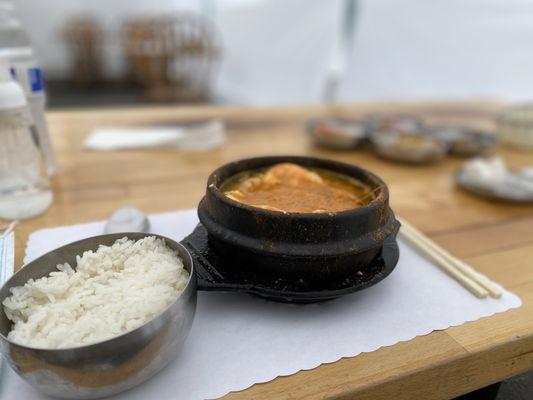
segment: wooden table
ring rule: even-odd
[[[334,108],[312,107],[277,108],[201,107],[147,108],[50,112],[48,118],[57,153],[59,172],[53,182],[55,200],[49,211],[39,218],[22,222],[17,228],[17,266],[21,263],[26,239],[30,233],[39,228],[105,219],[119,206],[133,205],[149,213],[195,207],[204,193],[206,178],[214,168],[229,161],[245,157],[273,154],[305,154],[336,159],[360,165],[377,173],[390,185],[393,209],[448,249],[521,297],[524,305],[517,309],[420,337],[392,346],[262,384],[258,384],[243,392],[229,394],[226,398],[284,399],[445,399],[473,390],[533,368],[533,207],[491,203],[464,193],[455,187],[452,176],[462,160],[453,158],[438,164],[420,168],[390,163],[379,159],[367,151],[334,152],[313,148],[308,141],[302,126],[308,117],[322,115],[356,116],[371,111],[400,111],[416,113],[434,122],[445,121],[490,125],[492,113],[499,105],[487,102],[466,103],[386,104],[339,106]],[[140,124],[169,124],[202,120],[214,117],[223,118],[229,130],[229,140],[225,148],[203,152],[182,152],[170,150],[107,152],[84,151],[81,145],[84,138],[95,125]],[[502,149],[498,151],[513,168],[533,162],[533,153]]]

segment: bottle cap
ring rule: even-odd
[[[0,110],[7,110],[21,108],[27,106],[26,98],[22,87],[12,78],[9,67],[4,61],[0,61]]]

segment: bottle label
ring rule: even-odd
[[[42,72],[38,65],[34,62],[22,62],[13,63],[10,69],[10,72],[13,78],[21,84],[27,96],[39,96],[44,95],[44,89],[45,91],[43,76]]]
[[[32,92],[38,92],[43,91],[44,87],[42,75],[40,68],[29,68],[28,71],[28,78],[30,86]]]

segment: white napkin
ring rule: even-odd
[[[12,230],[14,223],[4,232],[0,228],[0,288],[13,273],[14,267],[14,233]],[[2,398],[2,385],[3,371],[8,368],[2,357],[0,355],[0,398]]]
[[[221,146],[226,140],[225,126],[220,120],[214,120],[210,122],[188,126],[162,127],[101,127],[97,128],[91,132],[84,142],[84,147],[88,149],[109,151],[113,150],[128,149],[157,148],[164,147],[188,149],[189,150],[204,150]]]
[[[0,286],[12,275],[14,268],[14,232],[8,232],[4,234],[0,232]]]
[[[230,293],[199,292],[197,312],[191,332],[179,357],[154,378],[135,388],[113,398],[126,400],[171,399],[200,399],[213,398],[244,389],[256,383],[269,381],[275,378],[314,368],[318,365],[368,352],[438,330],[521,306],[520,298],[505,290],[501,299],[487,299],[479,300],[401,241],[399,265],[387,279],[371,288],[337,300],[309,305],[290,305],[270,302],[242,294]],[[103,221],[86,224],[41,230],[31,234],[26,251],[26,262],[62,244],[103,233]],[[152,231],[178,240],[190,233],[197,222],[196,212],[192,210],[151,216]],[[9,370],[4,385],[3,400],[34,399],[46,399]]]

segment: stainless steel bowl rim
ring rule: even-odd
[[[156,316],[147,322],[134,329],[129,331],[105,340],[89,344],[78,346],[59,348],[46,348],[27,346],[13,341],[9,339],[0,332],[0,338],[13,346],[25,349],[44,351],[53,351],[57,352],[66,351],[70,351],[78,349],[85,349],[91,347],[107,344],[116,340],[119,340],[129,335],[133,335],[151,324],[155,324],[155,321],[169,313],[172,306],[178,302],[183,294],[189,286],[193,278],[195,278],[194,263],[190,254],[190,253],[186,247],[170,238],[157,234],[145,233],[145,237],[155,236],[163,239],[166,241],[171,241],[183,248],[184,251],[191,261],[191,271],[187,283],[184,288],[172,302],[162,311]],[[122,235],[126,236],[134,234],[139,236],[139,232],[122,232],[124,233],[119,233],[99,235],[86,238],[79,241],[112,235]],[[26,264],[15,273],[0,287],[1,292],[16,276],[27,264]],[[44,256],[61,248],[66,247],[78,242],[78,241],[66,244],[50,251],[31,261],[30,263],[35,261]],[[6,298],[0,298],[0,307],[3,307],[3,302]]]

